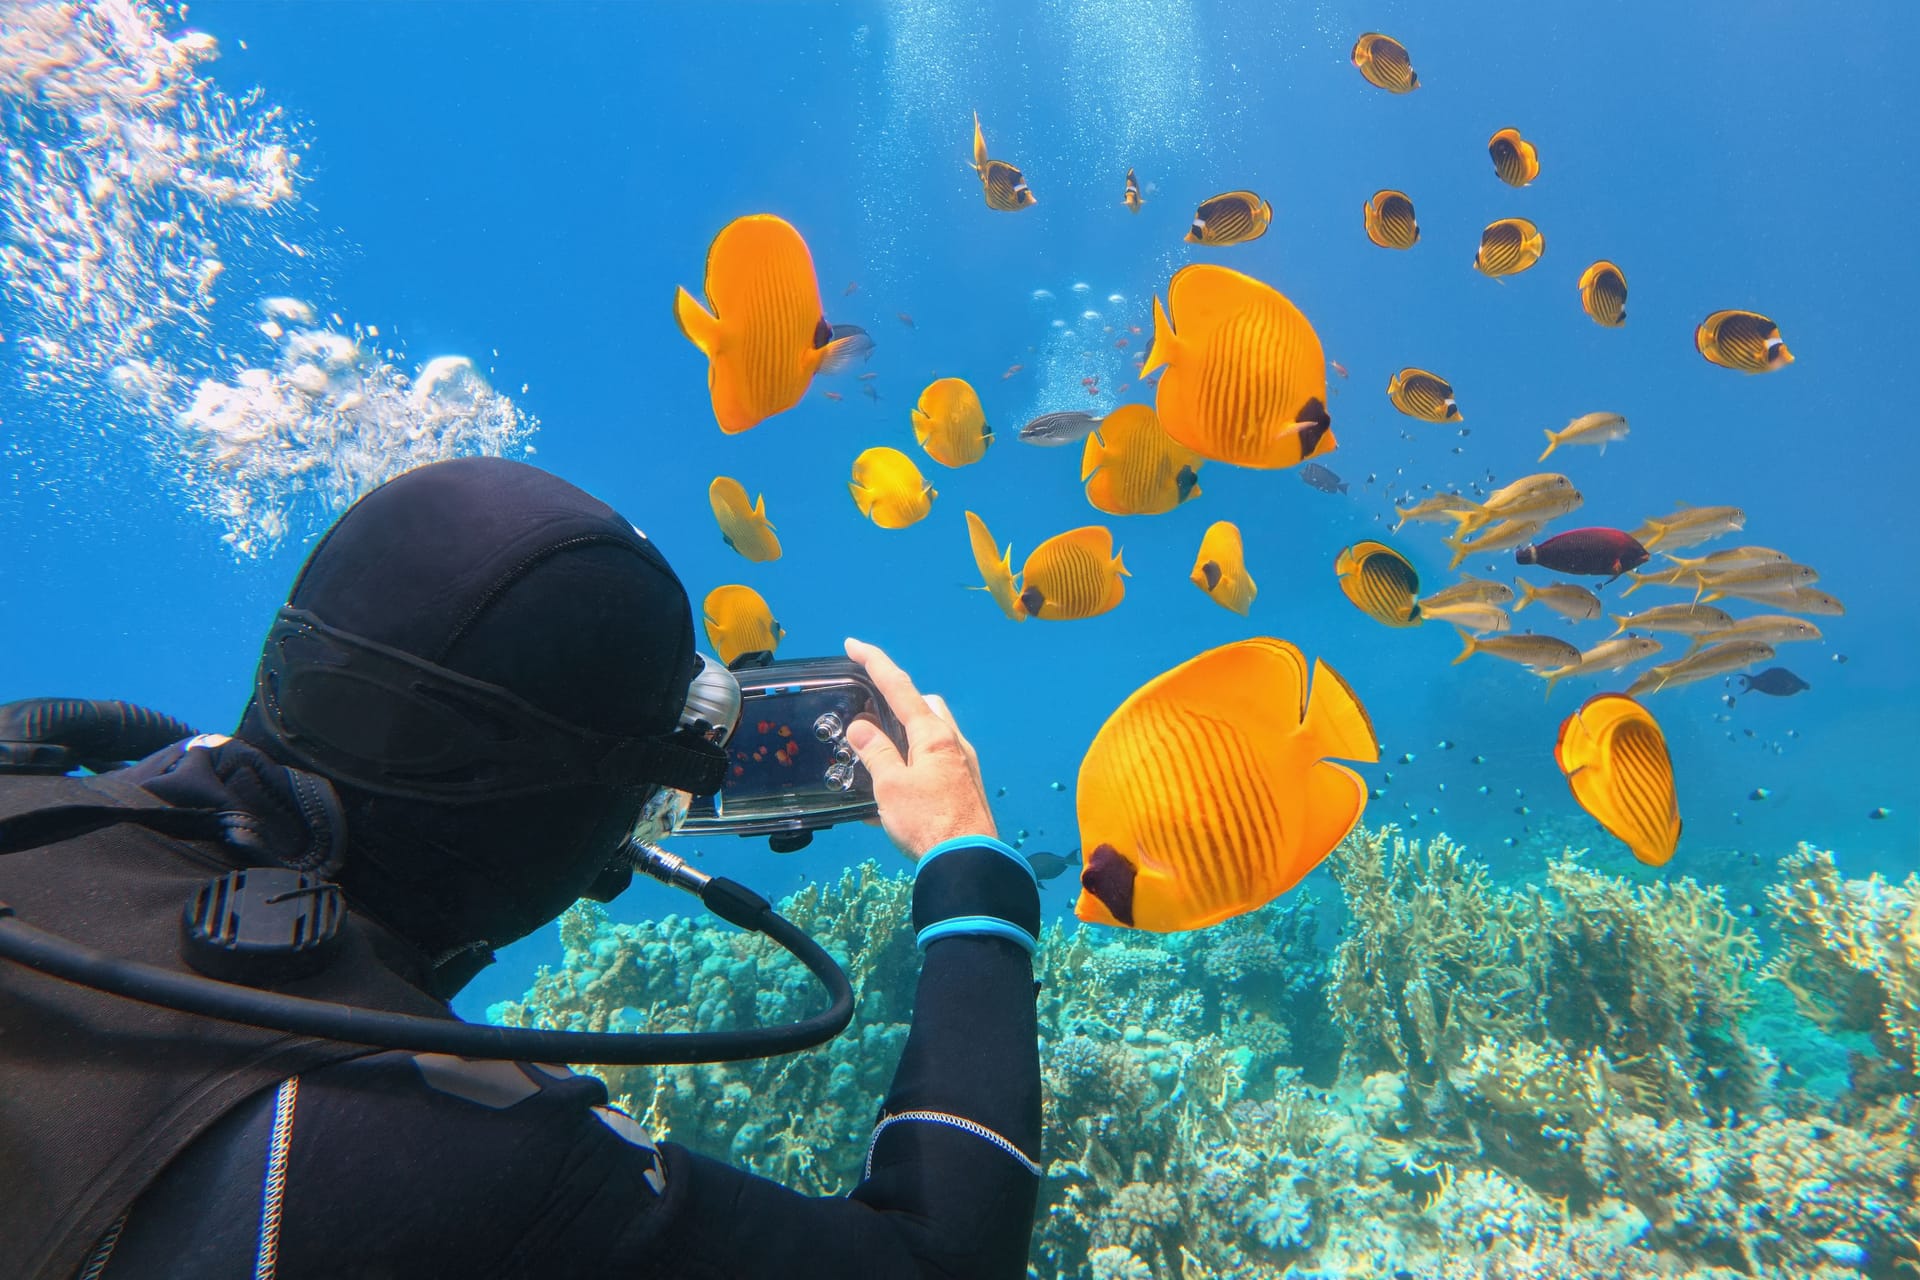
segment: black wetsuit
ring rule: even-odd
[[[520,1064],[481,1064],[388,1052],[322,1069],[300,1079],[294,1108],[278,1249],[278,1277],[688,1277],[1023,1277],[1039,1182],[1020,1160],[983,1137],[935,1121],[892,1122],[878,1138],[867,1175],[848,1198],[811,1198],[669,1142],[654,1150],[637,1126],[610,1111],[599,1080]],[[927,1109],[970,1119],[1038,1156],[1039,1092],[1031,959],[1012,941],[954,936],[928,945],[910,1037],[885,1104],[886,1113]],[[181,1156],[135,1206],[103,1277],[248,1276],[257,1254],[276,1096],[272,1090],[237,1109]]]
[[[656,1149],[636,1123],[610,1108],[601,1082],[552,1067],[382,1051],[325,1062],[286,1080],[271,1071],[165,1164],[129,1206],[106,1202],[102,1224],[125,1212],[90,1248],[103,1278],[251,1276],[265,1253],[276,1277],[689,1277],[1022,1277],[1037,1203],[1040,1097],[1032,960],[1023,945],[985,932],[928,940],[910,1034],[860,1184],[846,1198],[811,1198],[667,1142]],[[176,1113],[174,1099],[219,1088],[220,1070],[173,1089],[166,1071],[204,1071],[206,1057],[167,1049],[161,1034],[212,1045],[224,1024],[184,1014],[156,1022],[151,1008],[0,964],[0,1075],[19,1084],[0,1097],[0,1197],[73,1142],[108,1168]],[[168,965],[179,926],[171,904],[227,855],[215,845],[125,825],[0,858],[0,897],[18,905],[22,916],[104,949]],[[222,810],[273,808],[265,793],[284,778],[242,768],[253,755],[238,743],[214,753],[171,751],[124,774],[171,801]],[[1014,904],[1027,938],[1038,925],[1038,890],[1027,866],[1005,848],[959,848],[923,861],[915,898]],[[87,1115],[88,1086],[116,1063],[153,1081],[156,1109],[144,1125],[122,1099]],[[366,956],[366,988],[383,1002],[452,1015],[398,974],[407,966]],[[111,781],[0,780],[0,801],[29,788],[71,803]],[[37,1249],[46,1223],[29,1216],[11,1226]],[[231,790],[231,777],[250,781],[245,801]],[[114,886],[159,885],[145,898]],[[338,986],[322,998],[357,1000]]]

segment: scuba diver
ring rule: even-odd
[[[1033,964],[1041,910],[1034,872],[997,835],[973,750],[946,709],[876,647],[848,640],[846,667],[887,709],[844,724],[844,743],[870,776],[872,812],[914,867],[913,923],[923,956],[912,1027],[868,1145],[862,1179],[845,1198],[813,1198],[650,1135],[610,1104],[603,1083],[550,1062],[609,1062],[600,1042],[685,1040],[735,1059],[820,1043],[851,1016],[851,992],[829,957],[745,888],[694,872],[656,847],[726,775],[743,679],[696,652],[690,599],[664,558],[634,525],[572,485],[527,464],[473,457],[420,467],[370,492],[333,524],[307,559],[269,633],[248,706],[232,736],[204,735],[135,707],[45,701],[0,774],[0,1229],[8,1276],[94,1280],[166,1276],[1023,1277],[1039,1191],[1040,1088]],[[836,1006],[799,1040],[753,1031],[627,1037],[475,1026],[457,1020],[446,1003],[506,944],[544,926],[582,896],[608,901],[638,866],[700,892],[711,910],[771,933],[827,981]],[[689,1047],[626,1061],[707,1061]]]

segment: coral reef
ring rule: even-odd
[[[1330,861],[1347,913],[1332,954],[1315,946],[1320,906],[1301,893],[1209,930],[1166,938],[1092,927],[1049,927],[1039,956],[1044,1184],[1029,1273],[1038,1280],[1299,1280],[1364,1275],[1416,1280],[1716,1280],[1920,1276],[1920,1096],[1913,1076],[1917,881],[1842,880],[1830,855],[1802,847],[1766,892],[1780,935],[1772,956],[1718,887],[1671,875],[1621,880],[1564,851],[1533,880],[1505,885],[1444,835],[1417,842],[1392,827],[1354,833]],[[860,1019],[832,1046],[772,1062],[607,1071],[610,1087],[655,1130],[816,1194],[844,1193],[855,1181],[868,1126],[898,1058],[914,986],[907,881],[866,864],[789,899],[782,908],[847,963],[860,999]],[[590,905],[563,918],[567,963],[495,1017],[516,1025],[714,1027],[793,1016],[817,1000],[801,970],[764,940],[682,918],[618,927]],[[1857,1041],[1847,1088],[1823,1093],[1782,1069],[1772,1047],[1790,1032],[1815,1046],[1801,1061],[1840,1061],[1827,1027]]]
[[[852,979],[858,1010],[850,1031],[815,1052],[743,1063],[597,1068],[612,1095],[659,1139],[670,1138],[816,1195],[845,1191],[856,1181],[872,1124],[905,1042],[917,967],[911,924],[911,881],[866,862],[843,873],[837,882],[811,884],[783,901],[780,910],[839,960]],[[714,1030],[793,1020],[816,1012],[822,1000],[815,979],[768,938],[677,915],[639,925],[614,925],[599,905],[583,901],[560,918],[564,965],[541,972],[524,1000],[493,1006],[489,1018],[504,1025],[589,1030]]]
[[[1871,1095],[1915,1090],[1915,1053],[1920,1050],[1920,874],[1910,875],[1902,885],[1891,885],[1876,874],[1865,880],[1842,880],[1831,853],[1803,845],[1781,862],[1786,881],[1767,887],[1767,900],[1784,944],[1762,973],[1789,989],[1804,1015],[1829,1029],[1863,1031],[1873,1035],[1881,1061],[1856,1063],[1856,1089]]]

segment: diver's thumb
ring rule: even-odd
[[[883,730],[871,720],[855,719],[847,727],[844,740],[878,784],[882,776],[904,767],[904,762],[897,747]]]

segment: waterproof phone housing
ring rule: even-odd
[[[857,718],[872,720],[905,752],[905,733],[861,667],[846,658],[801,659],[778,662],[755,653],[738,659],[731,668],[741,688],[738,726],[727,742],[728,763],[722,789],[713,795],[694,798],[677,835],[726,834],[769,837],[777,852],[803,848],[813,831],[875,815],[872,780],[845,741],[846,728]]]

